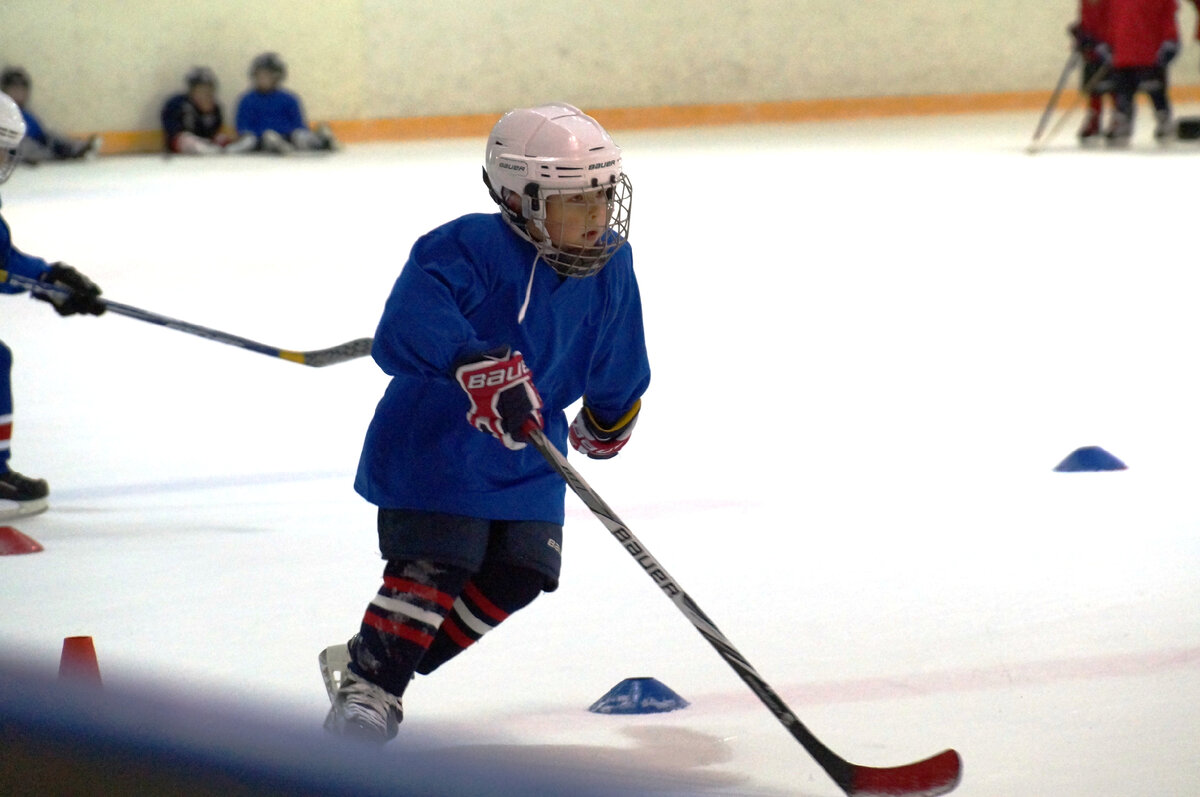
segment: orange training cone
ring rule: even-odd
[[[59,677],[99,686],[101,681],[97,658],[92,637],[88,636],[77,636],[64,639],[59,671]]]
[[[11,555],[32,553],[44,550],[43,546],[35,540],[22,533],[16,529],[8,526],[0,526],[0,555]]]

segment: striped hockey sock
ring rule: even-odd
[[[532,602],[543,589],[545,577],[531,569],[507,566],[487,568],[464,587],[416,670],[423,675],[431,673],[447,661],[473,644],[513,613]]]
[[[359,634],[350,643],[351,661],[350,670],[397,696],[402,695],[412,676],[417,664],[425,655],[470,574],[465,570],[424,561],[389,561],[385,569],[383,584],[365,612]]]
[[[7,463],[10,457],[10,453],[12,426],[12,414],[0,414],[0,473],[4,473],[8,471],[8,467]]]
[[[11,374],[12,358],[11,350],[0,341],[0,474],[8,471],[7,463],[10,456],[10,451],[13,417],[13,408],[10,378]]]

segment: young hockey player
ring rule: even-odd
[[[630,438],[650,376],[644,340],[639,293],[627,240],[632,188],[622,169],[621,151],[597,121],[568,104],[511,110],[496,123],[486,144],[484,179],[500,213],[467,215],[435,229],[416,242],[388,300],[375,336],[373,358],[392,377],[367,433],[355,485],[358,492],[378,507],[378,536],[385,565],[382,583],[349,647],[350,665],[325,722],[328,730],[383,742],[394,736],[402,716],[401,698],[415,672],[427,675],[541,594],[558,587],[566,487],[535,449],[526,446],[528,423],[541,428],[561,451],[568,443],[594,459],[614,457]],[[563,410],[582,397],[582,407],[569,426]]]
[[[54,284],[72,291],[69,296],[52,300],[36,295],[53,303],[60,315],[83,313],[98,315],[104,312],[104,305],[96,299],[101,291],[89,280],[74,269],[61,263],[50,264],[39,258],[24,254],[13,246],[9,227],[0,216],[0,293],[18,293],[20,289],[8,283],[8,274],[12,273]],[[10,469],[9,464],[13,414],[11,383],[12,352],[0,341],[0,520],[36,513],[47,507],[48,485],[43,479],[32,479]],[[23,117],[16,103],[5,94],[0,94],[0,184],[7,180],[20,157],[18,149],[26,131]]]
[[[1111,65],[1106,63],[1097,49],[1103,42],[1102,38],[1106,16],[1105,0],[1080,0],[1079,20],[1068,28],[1074,40],[1074,47],[1084,60],[1081,81],[1081,91],[1087,94],[1088,103],[1084,121],[1078,133],[1081,143],[1091,143],[1102,134],[1103,97],[1112,91],[1113,86]]]
[[[173,153],[207,155],[234,152],[243,152],[253,148],[257,142],[255,138],[249,136],[236,140],[222,130],[224,120],[222,107],[216,97],[217,77],[208,67],[194,67],[185,77],[186,92],[174,95],[167,100],[161,112],[166,150]]]
[[[286,66],[277,53],[269,52],[258,55],[252,62],[249,71],[252,87],[239,100],[236,116],[236,125],[239,136],[254,136],[260,151],[284,154],[297,150],[334,150],[339,144],[326,124],[318,125],[315,130],[310,130],[306,123],[300,99],[293,93],[281,87],[287,73]]]
[[[1139,89],[1147,93],[1155,110],[1156,124],[1154,134],[1159,141],[1167,140],[1173,133],[1172,111],[1168,96],[1167,67],[1178,53],[1179,45],[1176,17],[1177,0],[1106,0],[1103,42],[1096,50],[1113,69],[1113,111],[1111,124],[1106,134],[1108,144],[1122,147],[1129,143],[1134,128],[1135,94]]]
[[[66,160],[95,157],[102,147],[102,139],[95,135],[85,139],[78,139],[57,133],[44,127],[39,119],[28,107],[32,85],[28,72],[23,67],[7,67],[0,74],[0,91],[15,101],[22,114],[26,129],[26,135],[20,146],[21,161],[34,164],[49,160]]]

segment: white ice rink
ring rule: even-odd
[[[1195,226],[1200,143],[1155,147],[1145,114],[1132,150],[1080,152],[1068,127],[1043,154],[1025,154],[1038,113],[616,133],[635,187],[632,230],[654,376],[634,440],[613,462],[572,461],[815,734],[850,761],[887,767],[956,747],[964,761],[963,797],[1195,795],[1200,792],[1200,285]],[[10,524],[43,543],[44,553],[0,558],[0,653],[54,673],[64,636],[92,635],[106,685],[131,687],[148,678],[191,695],[208,692],[316,728],[328,706],[315,663],[317,651],[354,633],[381,574],[372,509],[351,488],[360,442],[386,380],[369,358],[316,370],[115,316],[61,319],[43,302],[0,296],[0,337],[15,351],[13,468],[51,481],[51,511]],[[192,159],[140,156],[20,169],[3,188],[3,213],[23,251],[77,265],[118,301],[291,349],[316,349],[370,334],[413,239],[441,221],[491,206],[480,178],[482,140],[357,145],[331,157]],[[628,778],[631,793],[837,796],[839,790],[570,493],[562,585],[407,694],[398,748],[418,748],[433,736],[516,762],[546,756]],[[624,677],[653,675],[692,702],[685,711],[633,718],[591,715],[585,708]],[[1059,474],[1052,467],[1082,445],[1101,445],[1130,465],[1123,473]]]

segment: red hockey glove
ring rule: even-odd
[[[594,459],[607,459],[615,456],[627,442],[635,426],[640,409],[640,398],[632,408],[615,423],[608,427],[600,423],[585,403],[570,426],[569,433],[569,441],[575,449]]]
[[[526,436],[521,427],[530,419],[540,428],[544,427],[540,411],[542,401],[532,381],[532,376],[520,352],[512,352],[506,347],[487,352],[457,368],[455,377],[471,399],[471,407],[467,414],[467,421],[477,428],[494,436],[510,449],[519,450],[525,447]]]

